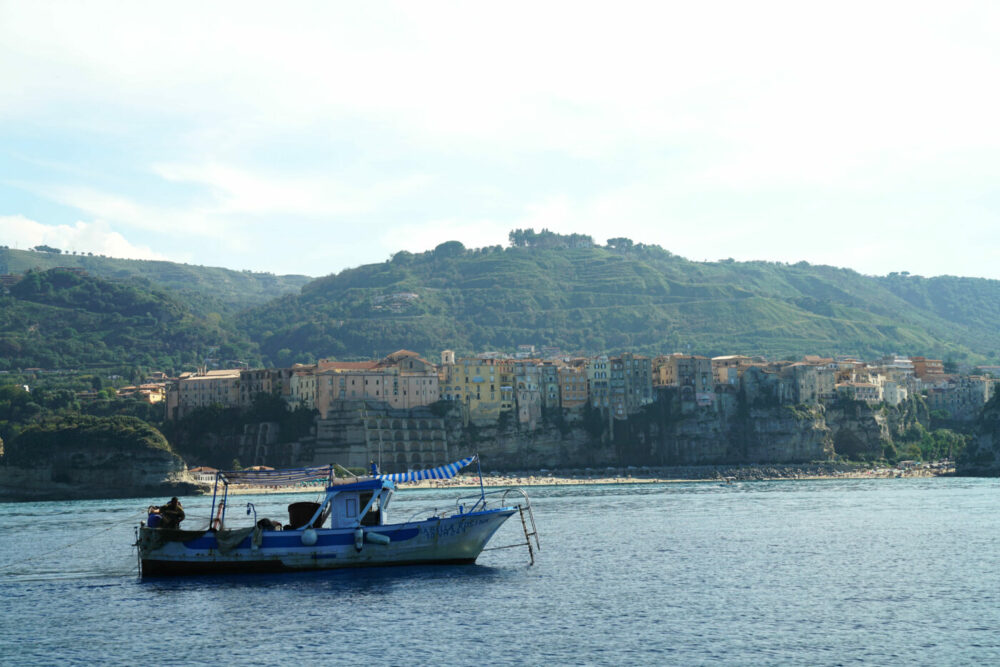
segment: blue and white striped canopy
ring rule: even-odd
[[[256,470],[218,471],[219,478],[229,484],[242,484],[272,486],[286,486],[300,484],[312,484],[329,479],[331,466],[274,470],[272,469]]]
[[[456,475],[458,471],[477,459],[477,455],[473,455],[456,462],[430,469],[400,473],[376,475],[378,479],[383,479],[391,481],[395,483],[410,482],[431,479],[450,479]]]

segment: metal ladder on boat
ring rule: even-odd
[[[519,493],[524,502],[519,498],[515,505],[519,513],[525,541],[507,545],[486,548],[482,551],[495,550],[527,546],[531,565],[535,564],[535,550],[540,551],[540,541],[529,498],[521,488],[511,488],[503,491],[500,500],[501,506],[506,506],[507,496],[511,493]],[[484,499],[483,504],[485,509],[485,496],[490,494],[483,494]],[[536,542],[532,546],[532,536]]]

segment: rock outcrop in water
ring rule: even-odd
[[[0,499],[17,501],[175,495],[197,492],[202,489],[187,471],[186,466],[158,431],[140,420],[127,417],[102,418],[79,416],[71,420],[55,421],[30,427],[7,447],[0,470]]]

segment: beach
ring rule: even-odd
[[[482,476],[482,485],[486,487],[513,487],[579,485],[715,482],[729,483],[755,481],[848,479],[882,479],[943,476],[954,474],[954,463],[945,461],[929,463],[911,463],[895,466],[837,463],[787,464],[608,468],[598,469],[575,469],[563,471],[519,471],[507,473],[492,472]],[[426,480],[396,484],[399,489],[471,488],[480,487],[480,476],[475,474],[461,474],[446,480]],[[228,492],[232,495],[283,493],[314,493],[323,491],[323,485],[296,487],[255,487],[240,485],[231,485]]]

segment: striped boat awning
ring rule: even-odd
[[[378,475],[377,478],[391,481],[395,483],[409,482],[432,479],[450,479],[456,475],[458,471],[477,459],[477,455],[473,455],[456,462],[430,469],[400,473]]]
[[[242,484],[268,486],[287,486],[299,484],[313,484],[326,481],[330,476],[331,466],[278,470],[258,470],[218,471],[219,478],[229,484]]]

